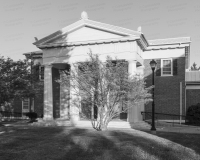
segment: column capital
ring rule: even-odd
[[[132,60],[126,60],[130,63],[137,63],[137,60],[131,59]]]
[[[51,64],[44,64],[42,65],[46,68],[52,68],[54,66]]]
[[[128,71],[130,75],[135,75],[136,73],[136,67],[137,69],[136,65],[137,61],[135,60],[129,60],[128,63],[129,63],[128,66]]]

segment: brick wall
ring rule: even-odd
[[[180,82],[182,82],[182,101],[183,115],[184,113],[185,93],[185,59],[184,57],[181,57],[177,58],[177,75],[171,76],[156,76],[155,74],[155,112],[161,113],[174,114],[180,114]],[[146,86],[151,86],[152,84],[152,72],[151,68],[149,64],[151,60],[152,59],[148,59],[144,60],[144,67],[145,65],[144,73],[146,80]],[[150,111],[151,113],[152,107],[151,103],[150,103],[145,106],[145,111]]]
[[[21,113],[22,111],[22,100],[18,98],[15,98],[13,104],[14,112],[17,112]]]
[[[53,117],[55,118],[59,118],[60,116],[60,84],[56,82],[56,79],[59,79],[60,75],[58,69],[52,68],[52,72],[53,94]],[[43,112],[44,106],[43,107],[44,91],[44,82],[42,81],[38,81],[38,82],[34,84],[35,88],[37,91],[37,92],[34,98],[34,113],[35,111],[38,115],[38,117],[42,117],[43,116]],[[14,108],[14,112],[22,112],[22,100],[20,99],[15,99],[13,104]]]
[[[44,90],[44,83],[43,81],[39,81],[39,83],[38,81],[36,85],[35,83],[35,88],[39,89],[37,91],[37,93],[34,98],[34,112],[36,112],[38,116],[38,117],[42,117],[43,115],[43,104],[44,92],[43,94]]]
[[[197,105],[195,104],[200,103],[200,89],[187,89],[186,92],[186,98],[187,96],[186,103],[186,110],[192,105]]]

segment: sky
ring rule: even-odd
[[[15,60],[24,59],[23,53],[40,50],[33,45],[35,41],[34,37],[40,39],[69,25],[79,20],[81,16],[81,12],[84,11],[88,12],[89,19],[134,30],[136,30],[140,25],[142,28],[142,32],[148,40],[181,37],[191,37],[190,61],[190,65],[196,61],[198,67],[200,64],[200,0],[143,0],[74,0],[4,0],[0,0],[0,23],[1,21],[0,30],[0,55],[11,58]]]

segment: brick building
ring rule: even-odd
[[[115,26],[94,21],[88,19],[87,12],[82,12],[80,20],[48,36],[38,40],[34,44],[42,51],[26,53],[25,56],[32,54],[34,58],[34,64],[37,65],[40,72],[39,83],[43,84],[43,92],[40,96],[35,97],[32,109],[40,115],[44,115],[44,119],[64,118],[68,118],[71,110],[75,107],[71,103],[70,89],[57,83],[54,79],[63,77],[60,70],[68,70],[71,64],[78,62],[84,62],[87,57],[87,53],[91,50],[93,54],[98,54],[101,60],[104,61],[108,55],[113,58],[122,59],[128,62],[128,72],[131,74],[139,73],[144,75],[148,86],[152,85],[152,72],[149,63],[154,58],[157,62],[157,66],[155,76],[155,108],[156,112],[163,113],[178,114],[185,115],[186,108],[186,104],[190,105],[194,102],[186,102],[186,96],[192,96],[193,92],[186,91],[186,70],[189,66],[190,48],[190,37],[164,39],[156,40],[147,40],[142,32],[140,27],[135,31]],[[129,110],[127,119],[130,123],[140,121],[142,120],[141,111],[151,111],[151,102],[147,105],[136,106]],[[29,107],[27,102],[23,102],[18,108],[18,110],[24,111]],[[199,98],[199,90],[194,90],[196,91],[195,95]]]

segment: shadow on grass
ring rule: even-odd
[[[171,141],[179,144],[192,149],[195,151],[196,151],[196,153],[200,154],[200,134],[185,133],[181,133],[167,132],[163,132],[159,131],[158,133],[157,131],[157,136],[167,139]]]
[[[104,160],[111,159],[121,160],[120,159],[126,160],[137,159],[137,160],[144,159],[188,159],[195,158],[189,153],[187,153],[187,150],[175,149],[178,147],[172,144],[166,145],[167,144],[158,143],[152,136],[145,133],[141,133],[137,131],[132,130],[126,131],[120,131],[112,130],[108,131],[100,132],[93,130],[81,129],[65,127],[31,127],[26,129],[22,128],[14,129],[13,128],[14,132],[8,133],[0,136],[0,159],[17,159],[24,160],[22,159],[34,160],[45,159],[52,160],[50,159],[63,160],[82,160],[89,159],[87,160],[100,159]]]

